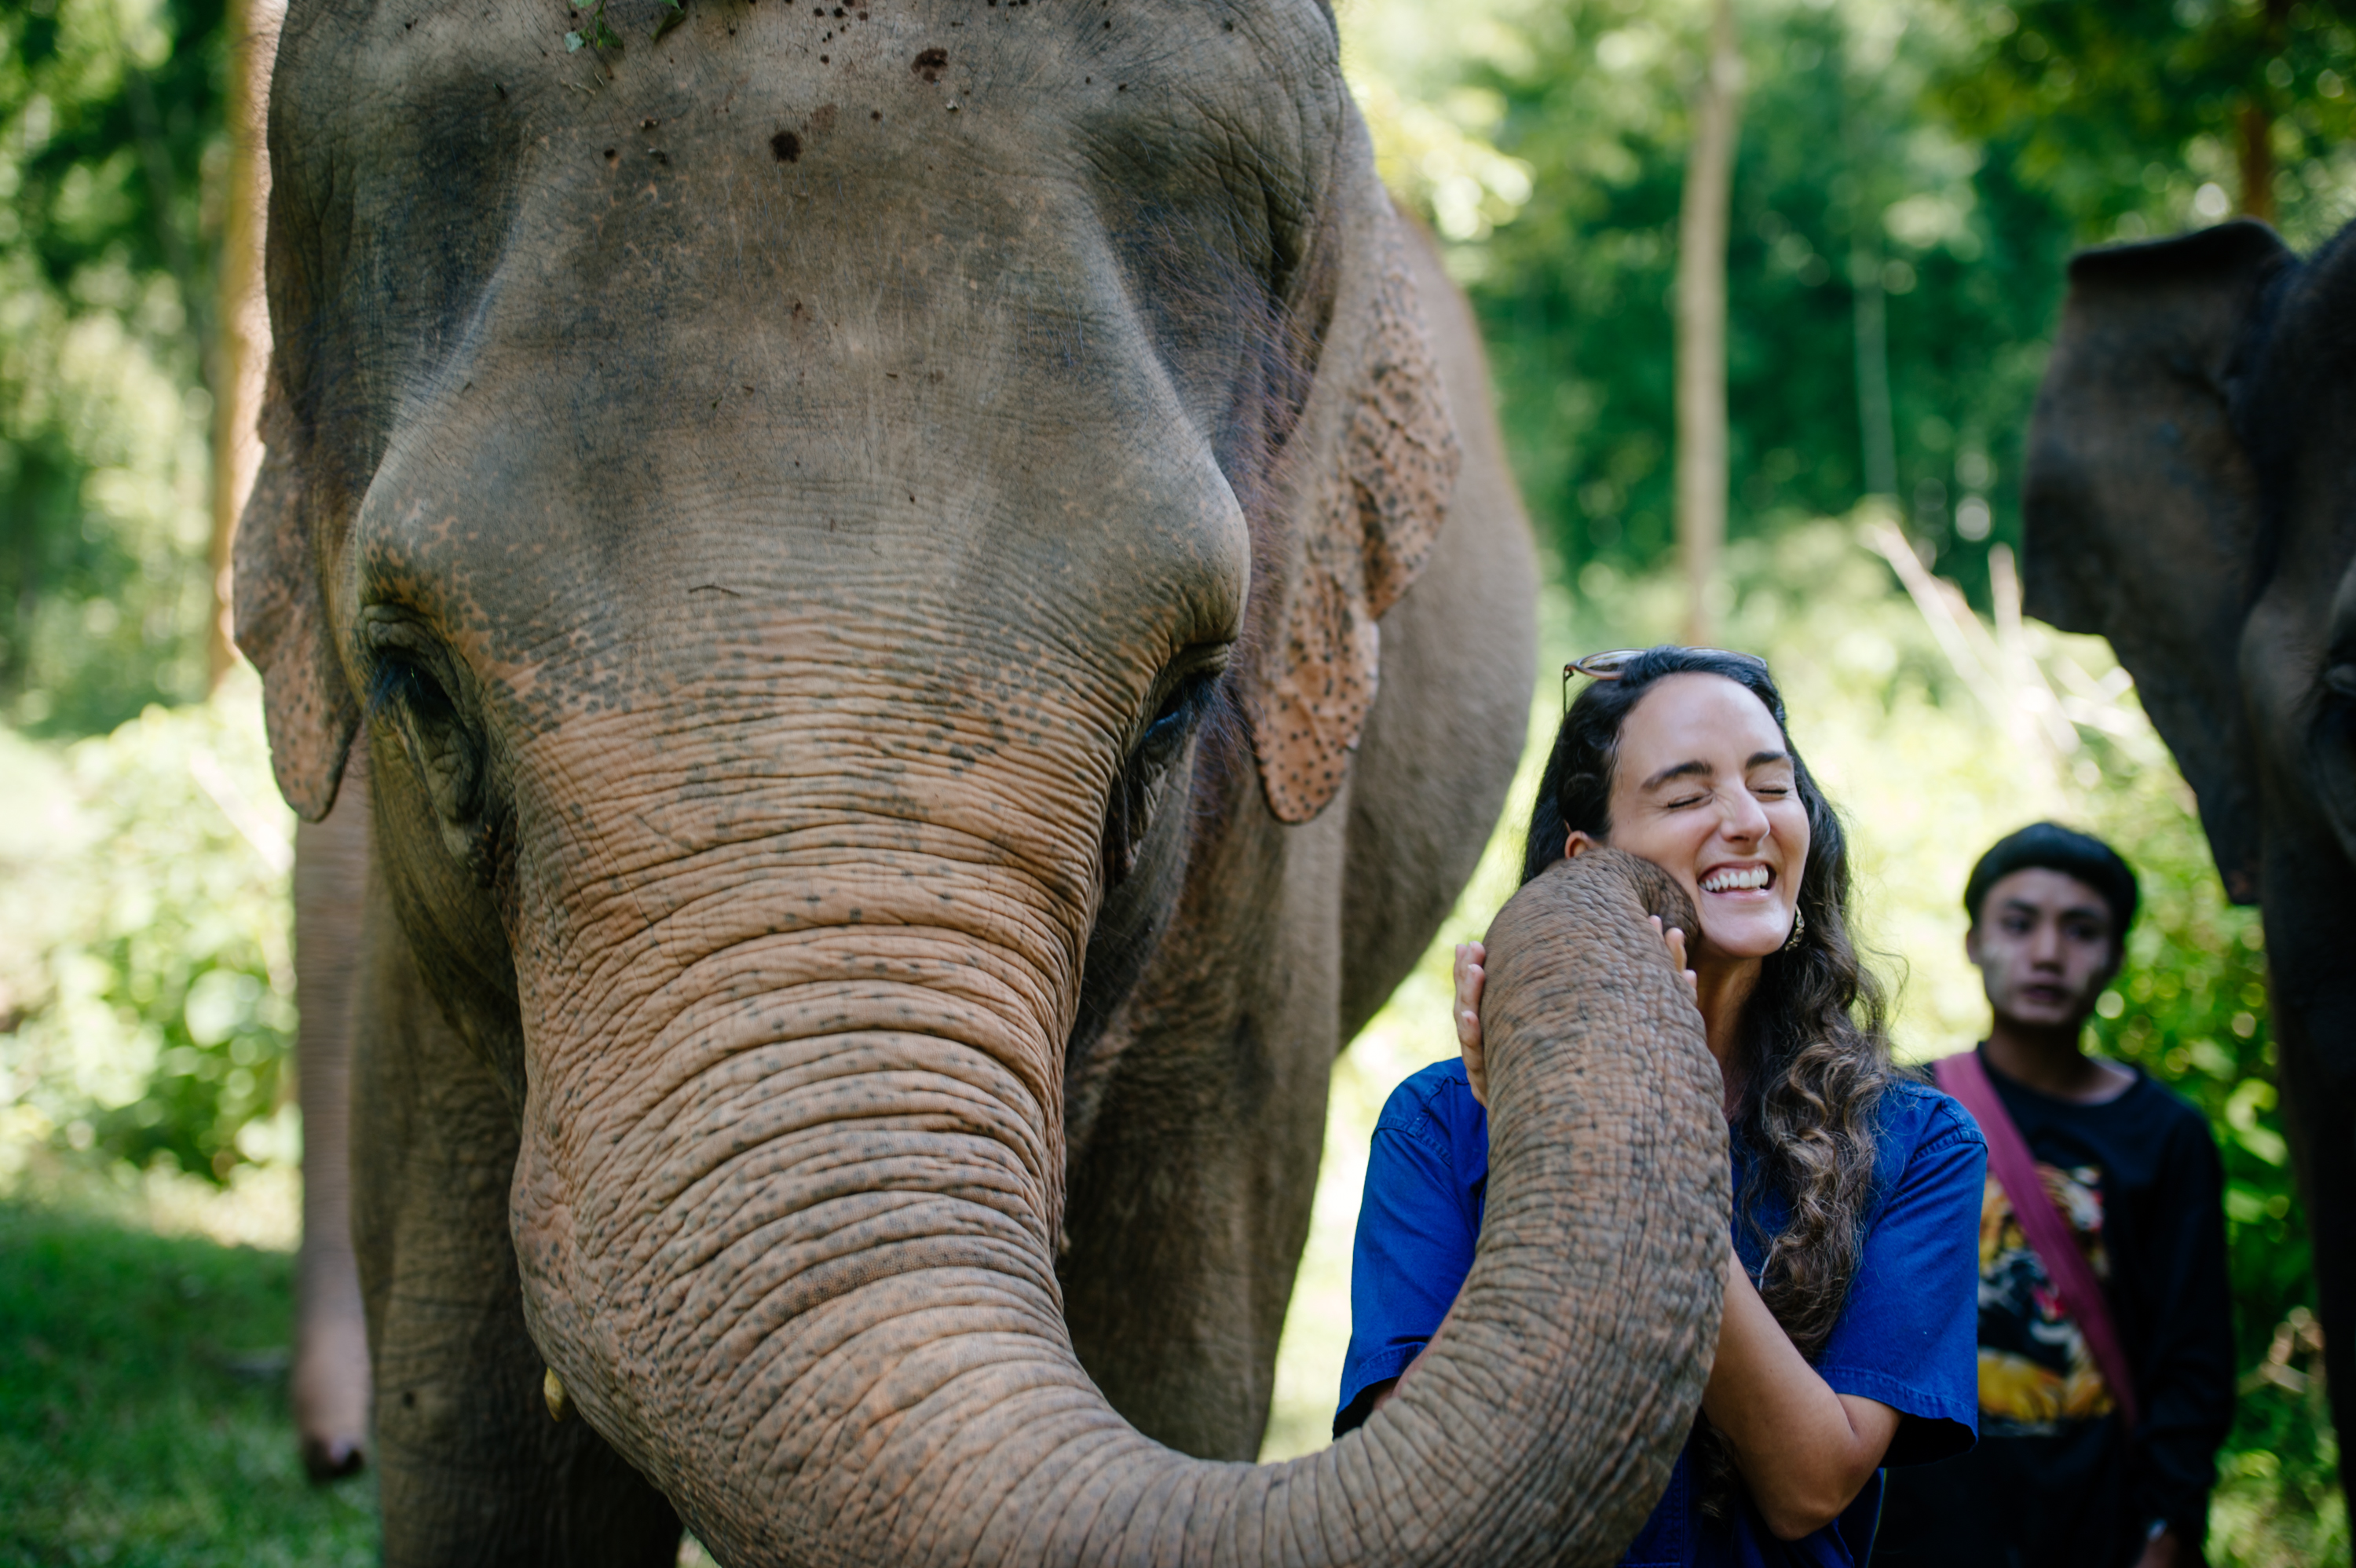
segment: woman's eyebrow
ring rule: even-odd
[[[1640,789],[1648,792],[1674,779],[1689,776],[1708,777],[1714,775],[1714,770],[1708,763],[1698,759],[1693,759],[1665,767],[1644,780]]]
[[[1752,754],[1746,763],[1746,771],[1777,763],[1789,763],[1792,760],[1790,752],[1783,751],[1763,751]]]

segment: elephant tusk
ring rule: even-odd
[[[575,1413],[573,1404],[559,1375],[553,1368],[547,1368],[544,1372],[542,1386],[543,1398],[552,1419],[560,1424],[568,1421]]]

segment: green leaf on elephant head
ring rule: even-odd
[[[582,29],[566,33],[565,42],[568,52],[574,52],[585,46],[599,49],[622,47],[624,39],[606,24],[605,16],[605,0],[596,0],[587,10],[587,26]]]

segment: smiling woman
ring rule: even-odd
[[[1562,860],[1609,848],[1635,856],[1665,870],[1692,901],[1694,929],[1662,933],[1688,984],[1723,1082],[1736,1199],[1725,1317],[1695,1435],[1623,1564],[1802,1563],[1837,1568],[1868,1556],[1885,1465],[1917,1463],[1967,1449],[1975,1436],[1975,1233],[1985,1156],[1977,1129],[1949,1099],[1892,1073],[1877,987],[1858,962],[1847,928],[1849,874],[1843,828],[1790,741],[1781,699],[1762,660],[1715,650],[1660,647],[1581,660],[1568,671],[1594,678],[1567,712],[1538,789],[1526,846],[1525,883]],[[1353,1266],[1353,1324],[1336,1431],[1362,1423],[1406,1377],[1451,1305],[1484,1219],[1488,1136],[1481,1005],[1487,953],[1469,943],[1457,958],[1462,1058],[1408,1079],[1377,1121]]]

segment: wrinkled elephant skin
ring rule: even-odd
[[[2059,626],[2108,636],[2191,785],[2228,894],[2264,912],[2282,1104],[2309,1219],[2336,1424],[2356,1431],[2356,922],[2347,893],[2356,877],[2356,229],[2303,264],[2262,224],[2237,221],[2176,240],[2086,253],[2075,259],[2061,335],[2038,402],[2025,495],[2027,608]]]
[[[372,831],[352,1106],[353,1231],[368,1317],[389,1561],[661,1562],[684,1520],[727,1563],[1607,1562],[1634,1527],[1691,1417],[1716,1326],[1727,1211],[1722,1136],[1697,1021],[1640,915],[1659,880],[1620,861],[1534,883],[1499,923],[1494,1216],[1456,1323],[1378,1421],[1313,1461],[1252,1468],[1273,1359],[1309,1213],[1331,1059],[1430,942],[1500,810],[1527,716],[1534,571],[1463,305],[1381,192],[1321,5],[1082,0],[845,5],[610,0],[619,47],[567,50],[561,6],[316,0],[292,7],[273,85],[268,454],[238,540],[240,639],[262,672],[279,784],[306,818],[329,812],[353,738],[368,742]]]

